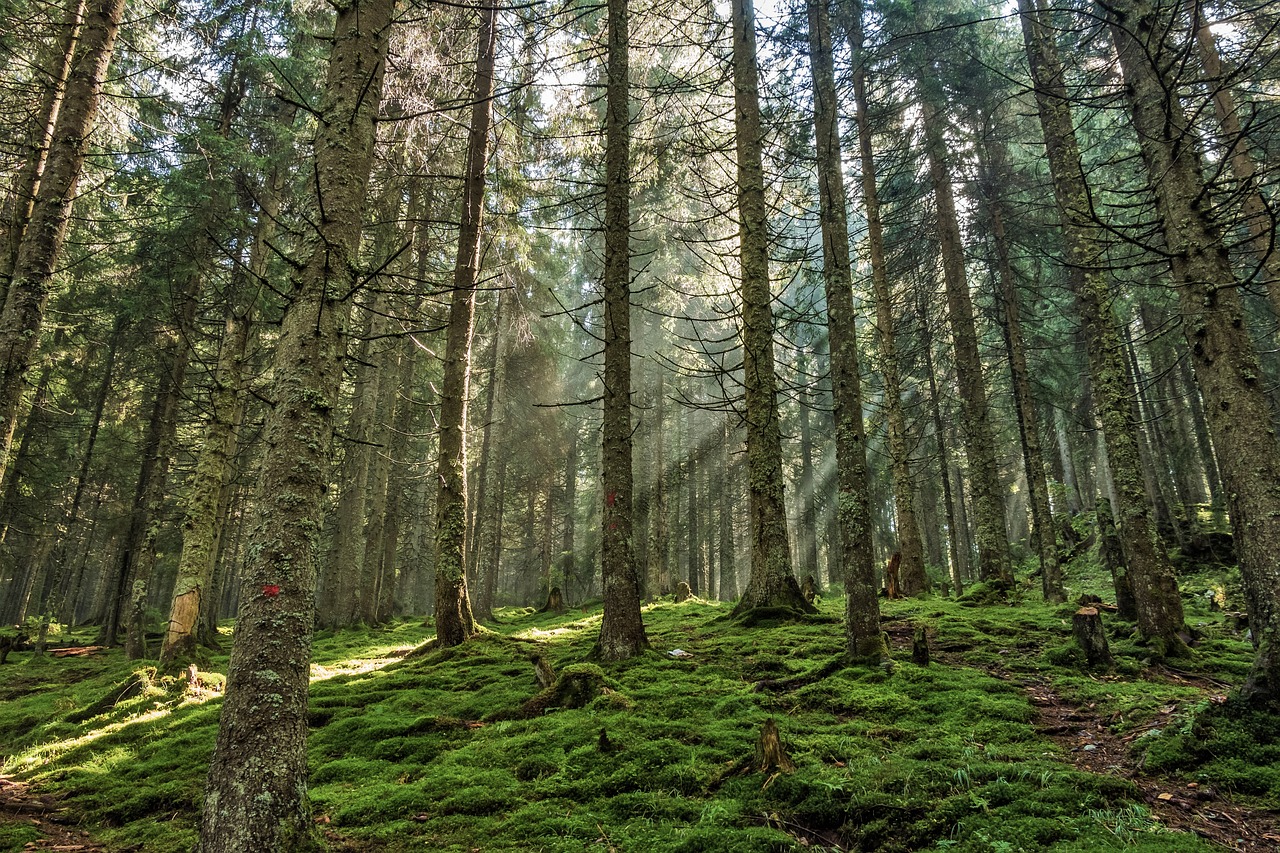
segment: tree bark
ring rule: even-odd
[[[733,612],[737,617],[759,607],[781,607],[809,613],[815,609],[804,600],[792,571],[784,496],[784,482],[773,348],[774,323],[770,282],[767,221],[762,158],[762,135],[753,0],[731,1],[737,178],[737,199],[741,288],[744,413],[747,430],[749,513],[751,529],[751,569],[747,587]]]
[[[1010,586],[1013,580],[1003,498],[987,396],[983,381],[976,323],[965,270],[963,248],[952,188],[941,111],[941,86],[936,80],[925,76],[920,79],[922,121],[925,137],[925,147],[937,213],[945,291],[961,405],[961,424],[973,495],[980,580]]]
[[[1257,356],[1248,334],[1239,287],[1220,227],[1204,200],[1206,192],[1196,130],[1187,124],[1174,75],[1182,49],[1166,40],[1179,11],[1176,3],[1122,0],[1105,10],[1123,74],[1133,124],[1156,201],[1156,206],[1181,307],[1183,329],[1191,348],[1197,382],[1205,398],[1209,428],[1219,457],[1257,656],[1242,692],[1246,698],[1280,708],[1280,450]]]
[[[876,317],[876,334],[883,383],[898,539],[896,546],[901,556],[901,576],[904,594],[912,596],[928,591],[928,576],[925,570],[920,526],[914,508],[907,419],[902,399],[902,383],[894,320],[893,291],[886,257],[872,136],[873,132],[867,88],[867,69],[862,0],[855,0],[850,5],[847,36],[853,59],[853,90],[863,197]]]
[[[640,609],[640,585],[633,549],[633,476],[631,402],[631,381],[630,112],[628,0],[609,0],[606,110],[604,252],[604,337],[602,475],[602,575],[604,612],[596,648],[603,660],[623,660],[639,654],[648,644]]]
[[[1173,572],[1155,530],[1141,473],[1137,439],[1127,392],[1123,344],[1113,312],[1114,295],[1104,271],[1103,248],[1095,238],[1089,189],[1085,182],[1080,151],[1074,131],[1061,62],[1035,0],[1020,0],[1019,6],[1038,109],[1067,250],[1066,271],[1077,301],[1088,350],[1091,388],[1102,427],[1105,456],[1115,488],[1116,508],[1138,615],[1139,632],[1163,654],[1185,653],[1183,612]]]
[[[1057,538],[1050,505],[1045,465],[1020,316],[1019,297],[1005,224],[1003,203],[998,190],[1006,178],[1004,153],[998,142],[993,146],[986,146],[984,161],[980,166],[995,252],[999,290],[997,301],[1002,308],[1003,329],[1011,372],[1014,402],[1022,448],[1034,528],[1033,537],[1040,563],[1042,592],[1046,601],[1059,604],[1066,600],[1059,559]]]
[[[259,486],[259,517],[243,578],[241,601],[219,729],[206,786],[199,853],[299,850],[308,847],[312,830],[306,794],[307,701],[311,638],[314,627],[317,548],[344,346],[375,137],[375,120],[381,99],[394,3],[390,0],[355,0],[338,8],[315,143],[314,172],[316,234],[312,252],[295,276],[275,353],[274,408],[267,423]]]
[[[480,261],[480,244],[494,84],[494,63],[497,32],[497,6],[481,8],[464,181],[462,215],[447,331],[441,393],[436,542],[435,616],[438,641],[445,646],[457,646],[477,632],[467,588],[466,555],[467,499],[465,437],[467,428],[475,297]]]
[[[88,7],[67,78],[66,87],[49,144],[48,154],[19,248],[17,260],[0,317],[0,483],[5,477],[28,368],[39,341],[45,308],[52,290],[55,267],[64,245],[71,210],[95,121],[102,90],[124,9],[124,0],[97,0]]]
[[[827,0],[807,0],[809,50],[814,89],[814,106],[824,285],[830,353],[830,374],[834,405],[837,482],[836,510],[839,521],[842,563],[837,573],[846,590],[846,655],[855,662],[878,663],[889,656],[880,626],[871,527],[866,443],[854,304],[842,157],[837,115],[838,102],[833,64],[832,28]],[[908,506],[909,524],[915,525],[914,510]],[[916,558],[920,559],[919,536],[916,530]]]

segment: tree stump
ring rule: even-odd
[[[912,662],[918,665],[925,666],[930,665],[931,661],[926,628],[924,625],[917,626],[914,634],[912,652]]]
[[[900,597],[900,587],[899,568],[901,560],[901,556],[899,552],[895,552],[890,558],[885,570],[885,583],[886,595],[888,599],[896,599]]]
[[[681,581],[677,586],[674,596],[676,603],[681,603],[690,599],[693,597],[691,589],[687,582]]]
[[[546,603],[538,612],[553,612],[558,614],[565,612],[566,608],[561,590],[558,586],[553,586],[550,590]]]
[[[801,593],[807,603],[813,604],[817,596],[817,583],[813,575],[806,575],[803,580],[801,587]]]
[[[796,768],[794,762],[784,749],[776,723],[771,717],[764,724],[756,745],[755,758],[755,766],[760,772],[769,773],[773,772],[792,773]]]
[[[1111,668],[1114,664],[1098,609],[1091,607],[1081,607],[1073,617],[1073,637],[1084,652],[1088,666],[1092,668]]]
[[[554,685],[556,680],[556,675],[549,663],[542,655],[534,655],[532,661],[535,671],[535,677],[539,687],[545,689]]]

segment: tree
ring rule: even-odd
[[[203,853],[255,850],[287,851],[306,848],[311,830],[306,793],[307,702],[311,635],[314,627],[317,541],[344,350],[344,338],[356,276],[356,266],[394,7],[392,0],[356,0],[338,9],[314,148],[315,231],[308,256],[296,267],[275,353],[274,406],[266,430],[259,485],[260,506],[250,558],[243,572],[241,599],[219,728],[206,786],[199,849]]]
[[[648,646],[640,610],[640,585],[633,545],[633,484],[631,394],[631,345],[630,156],[629,37],[627,0],[610,0],[608,7],[608,37],[605,139],[604,290],[604,333],[602,487],[602,579],[604,594],[604,612],[598,642],[599,655],[606,660],[623,660],[634,656]]]
[[[867,233],[876,316],[876,335],[884,392],[897,524],[897,551],[901,557],[899,570],[902,590],[905,595],[914,595],[928,590],[919,525],[913,506],[907,423],[902,397],[902,383],[897,341],[894,326],[893,294],[886,258],[872,136],[873,131],[867,85],[869,59],[866,52],[862,0],[849,3],[847,35],[854,61],[852,82]]]
[[[979,578],[983,580],[1007,586],[1012,583],[1010,552],[990,408],[983,378],[976,323],[965,270],[964,253],[947,155],[948,148],[943,131],[943,91],[932,70],[922,70],[919,77],[921,112],[926,154],[937,214],[943,276],[961,404],[961,424],[974,499]]]
[[[1232,527],[1238,548],[1257,657],[1241,693],[1252,701],[1280,708],[1280,449],[1258,361],[1245,321],[1239,280],[1232,267],[1225,239],[1207,197],[1198,133],[1188,124],[1179,95],[1178,69],[1183,48],[1170,42],[1180,11],[1179,3],[1123,0],[1106,8],[1106,17],[1122,70],[1131,118],[1154,197],[1168,261],[1178,290],[1184,332],[1193,356],[1197,381],[1206,400],[1210,431],[1220,459]]]
[[[1056,46],[1044,24],[1036,0],[1023,0],[1020,5],[1024,35],[1055,196],[1061,216],[1066,252],[1065,266],[1085,331],[1092,390],[1102,427],[1106,463],[1115,486],[1116,509],[1141,633],[1164,654],[1179,654],[1185,649],[1183,612],[1173,573],[1152,522],[1148,497],[1142,483],[1136,429],[1129,403],[1122,343],[1113,309],[1114,291],[1107,278],[1103,246],[1097,234],[1092,205]]]
[[[447,330],[441,398],[436,541],[435,615],[438,641],[445,646],[459,645],[477,631],[468,594],[465,560],[467,517],[466,460],[464,442],[467,426],[475,295],[480,263],[480,241],[494,84],[494,61],[497,32],[497,6],[481,8],[464,179],[462,211]]]
[[[850,253],[833,62],[831,22],[826,0],[808,0],[809,57],[814,85],[814,109],[824,278],[835,425],[835,441],[838,487],[836,503],[842,558],[838,576],[844,582],[846,593],[846,654],[854,661],[876,663],[889,655],[881,629],[875,581],[860,374],[853,300]]]
[[[54,270],[65,241],[70,214],[98,110],[101,95],[124,10],[124,0],[98,0],[87,7],[79,38],[67,42],[74,45],[67,81],[53,128],[43,169],[19,245],[16,262],[0,316],[0,482],[4,481],[24,390],[24,380],[40,338],[45,308],[53,288]]]
[[[768,223],[762,162],[763,129],[760,110],[754,10],[752,0],[733,0],[731,7],[732,24],[739,257],[744,404],[747,439],[749,509],[752,550],[748,584],[733,612],[739,617],[756,608],[779,607],[802,612],[814,610],[804,599],[792,572],[784,497],[784,485],[773,348],[774,325],[770,284]]]

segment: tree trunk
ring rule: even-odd
[[[1205,73],[1205,82],[1209,87],[1219,128],[1219,141],[1227,151],[1225,156],[1236,182],[1235,193],[1240,198],[1240,216],[1249,239],[1249,247],[1258,265],[1261,281],[1265,288],[1275,315],[1280,318],[1280,250],[1275,241],[1276,219],[1261,191],[1256,162],[1250,149],[1248,136],[1240,120],[1240,113],[1230,86],[1230,76],[1225,68],[1208,20],[1204,16],[1204,5],[1198,0],[1184,0],[1184,6],[1193,24],[1197,53]]]
[[[894,320],[893,291],[886,258],[872,137],[873,132],[867,88],[867,69],[862,0],[855,0],[850,6],[847,35],[853,59],[853,90],[864,206],[876,317],[876,334],[883,383],[898,539],[896,547],[901,556],[901,572],[904,593],[912,596],[928,591],[929,583],[925,569],[920,528],[913,502],[908,425],[902,399],[902,384]]]
[[[1059,560],[1056,531],[1051,511],[1038,421],[1020,320],[1019,298],[999,190],[1006,179],[1004,153],[998,141],[994,147],[984,146],[986,155],[980,167],[995,251],[999,290],[996,303],[1002,308],[1003,329],[1011,374],[1015,411],[1017,416],[1034,527],[1033,534],[1041,570],[1042,592],[1047,603],[1063,603],[1066,599]]]
[[[1113,481],[1121,536],[1136,602],[1139,632],[1163,654],[1182,654],[1185,650],[1183,613],[1175,578],[1151,520],[1147,494],[1142,482],[1136,434],[1127,393],[1122,341],[1114,315],[1112,290],[1103,270],[1103,248],[1094,235],[1091,204],[1057,50],[1034,0],[1019,0],[1024,37],[1035,86],[1035,94],[1067,250],[1067,274],[1075,295],[1086,339],[1092,393],[1101,423],[1105,457]]]
[[[241,602],[218,733],[205,791],[199,853],[300,850],[310,845],[312,829],[306,794],[307,703],[311,637],[314,626],[317,539],[330,466],[334,411],[342,374],[343,350],[375,138],[375,120],[380,103],[394,4],[389,0],[357,0],[338,9],[315,144],[314,177],[317,240],[311,255],[296,273],[275,353],[274,409],[267,423],[258,493],[260,514],[243,578]]]
[[[72,60],[65,91],[49,144],[48,155],[19,248],[17,261],[0,316],[0,482],[4,481],[25,384],[25,377],[39,342],[45,307],[52,290],[55,266],[64,244],[71,210],[97,112],[100,96],[124,9],[124,0],[97,0],[88,7]]]
[[[965,271],[964,253],[954,199],[943,128],[940,83],[928,77],[920,79],[922,123],[925,136],[925,147],[937,211],[944,282],[961,403],[961,424],[968,463],[975,515],[979,579],[1009,587],[1013,580],[1003,498],[987,396],[983,381],[976,324]]]
[[[933,359],[933,341],[925,297],[922,290],[917,291],[917,310],[920,318],[923,337],[921,348],[925,363],[925,373],[928,379],[930,407],[938,450],[939,473],[946,512],[952,586],[957,597],[963,593],[965,582],[971,576],[970,553],[967,536],[968,523],[965,515],[961,477],[955,476],[956,488],[952,489],[952,473],[954,469],[948,448],[949,438],[944,427],[942,407]]]
[[[838,487],[836,501],[843,561],[837,573],[846,591],[846,655],[856,662],[877,663],[888,656],[880,624],[872,545],[866,443],[854,305],[842,157],[837,114],[838,101],[832,57],[832,30],[827,0],[808,0],[809,55],[814,86],[814,105],[824,282],[835,424],[835,446]],[[909,523],[915,527],[914,511],[908,508]],[[920,559],[919,537],[916,530],[916,558]]]
[[[436,541],[435,617],[438,642],[446,646],[459,645],[475,633],[476,627],[467,590],[466,551],[467,502],[465,437],[467,428],[475,297],[480,261],[480,243],[494,84],[494,62],[497,31],[497,6],[482,8],[481,13],[464,180],[464,191],[457,257],[454,272],[441,391]]]
[[[633,552],[633,480],[631,402],[630,191],[630,109],[628,0],[609,0],[606,108],[604,250],[604,338],[602,484],[602,581],[604,593],[604,613],[596,649],[604,660],[623,660],[639,654],[648,644],[640,611],[640,584]]]
[[[1180,50],[1164,41],[1179,10],[1147,2],[1123,0],[1106,10],[1124,78],[1133,122],[1151,184],[1181,307],[1183,329],[1191,348],[1197,381],[1205,398],[1209,427],[1219,457],[1257,655],[1242,694],[1257,702],[1280,708],[1280,450],[1257,357],[1248,335],[1239,287],[1222,233],[1204,200],[1206,193],[1196,131],[1187,125],[1173,76]]]
[[[647,584],[647,598],[651,601],[670,592],[670,577],[668,565],[669,537],[667,496],[668,478],[664,428],[665,398],[663,376],[660,372],[657,377],[654,408],[653,449],[654,460],[649,507],[649,522],[647,555],[648,563],[646,572]]]
[[[86,0],[72,0],[67,9],[57,53],[51,53],[41,65],[47,72],[47,81],[40,109],[30,120],[26,156],[20,169],[14,177],[13,188],[5,210],[0,232],[3,237],[0,258],[0,299],[7,293],[17,262],[22,240],[31,216],[40,181],[46,166],[59,112],[62,104],[85,13]]]
[[[751,569],[747,587],[733,612],[737,617],[759,607],[781,607],[803,612],[815,609],[804,601],[792,571],[784,496],[784,482],[773,348],[774,325],[770,279],[767,222],[762,155],[763,133],[759,102],[755,18],[752,0],[731,0],[737,177],[736,181],[740,256],[744,413],[747,430],[749,513],[751,528]]]

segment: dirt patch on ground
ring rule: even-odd
[[[1152,815],[1169,828],[1191,832],[1231,850],[1243,853],[1272,853],[1280,848],[1280,813],[1237,805],[1211,787],[1161,774],[1147,774],[1132,748],[1133,742],[1145,732],[1169,725],[1177,709],[1172,706],[1162,709],[1155,718],[1139,729],[1120,735],[1113,733],[1110,721],[1089,706],[1081,707],[1057,694],[1045,681],[1024,678],[1020,682],[1038,713],[1037,730],[1060,746],[1068,761],[1078,769],[1087,772],[1120,776],[1136,785]]]
[[[1147,774],[1132,746],[1146,732],[1167,727],[1179,710],[1175,705],[1164,708],[1150,721],[1121,735],[1112,728],[1118,721],[1090,706],[1082,706],[1057,694],[1046,679],[1010,673],[997,668],[981,667],[991,675],[1021,686],[1037,711],[1036,730],[1059,745],[1067,762],[1082,772],[1111,775],[1127,779],[1136,786],[1155,819],[1171,829],[1192,833],[1237,853],[1274,853],[1280,849],[1280,812],[1238,805],[1214,788],[1163,774]],[[1230,686],[1204,676],[1168,667],[1158,667],[1146,673],[1153,678],[1198,687],[1210,701],[1222,701]],[[894,649],[911,648],[913,626],[909,620],[892,620],[883,625]],[[950,665],[973,666],[955,649],[940,649],[930,634],[934,660]]]
[[[26,784],[7,776],[0,775],[0,823],[24,825],[31,828],[39,837],[25,845],[22,849],[33,851],[64,851],[68,853],[104,853],[106,849],[93,841],[88,833],[73,827],[74,817],[54,798],[32,792]]]

